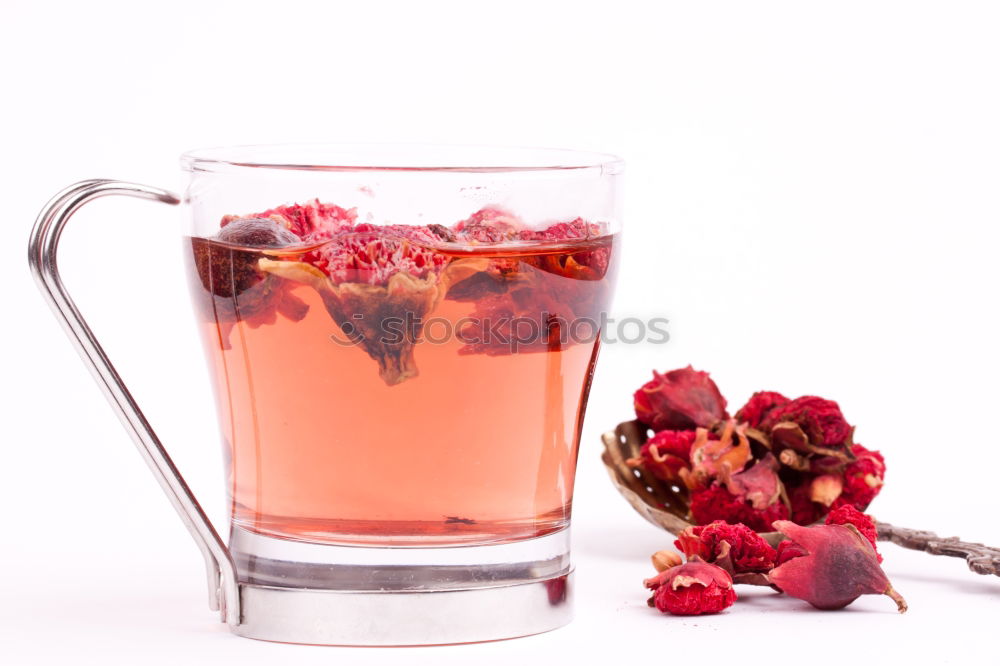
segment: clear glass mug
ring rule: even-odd
[[[80,182],[61,193],[40,213],[28,257],[41,288],[200,546],[208,564],[211,604],[238,635],[287,642],[368,645],[442,644],[507,638],[546,631],[570,621],[572,589],[568,531],[580,428],[613,285],[621,226],[620,203],[621,160],[612,156],[559,150],[403,146],[303,145],[196,150],[181,157],[188,184],[182,197],[151,187],[106,180]],[[60,282],[55,261],[59,234],[73,212],[92,198],[118,193],[182,205],[189,229],[183,243],[194,304],[214,385],[225,455],[231,521],[227,546],[213,528]]]

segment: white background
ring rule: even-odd
[[[565,663],[585,657],[650,662],[848,663],[863,655],[959,663],[995,651],[1000,581],[975,576],[962,563],[885,546],[885,568],[912,608],[898,617],[889,599],[867,596],[842,613],[821,613],[793,600],[758,591],[721,616],[686,619],[658,615],[644,606],[648,555],[671,540],[636,516],[611,488],[599,463],[599,433],[631,415],[630,393],[656,368],[664,370],[690,363],[710,371],[735,406],[757,388],[838,399],[863,444],[883,451],[889,464],[888,485],[871,510],[884,520],[1000,544],[997,517],[997,232],[1000,171],[1000,14],[995,3],[952,2],[431,2],[6,2],[0,27],[0,175],[6,236],[2,455],[0,465],[0,661],[6,664],[313,663]],[[184,149],[208,145],[279,141],[417,141],[561,146],[619,153],[627,160],[626,238],[615,313],[670,317],[671,342],[664,346],[607,347],[601,361],[582,444],[573,540],[578,571],[577,618],[571,626],[543,636],[483,645],[393,650],[280,646],[232,637],[205,607],[201,558],[28,279],[24,248],[33,217],[50,195],[75,179],[110,176],[176,188],[180,180],[175,158]],[[103,200],[78,215],[63,241],[63,277],[214,519],[224,519],[219,444],[180,265],[177,213],[146,202]]]

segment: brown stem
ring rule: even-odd
[[[964,558],[971,570],[979,574],[1000,576],[1000,549],[986,546],[982,544],[964,542],[955,537],[942,538],[933,532],[899,527],[879,521],[876,525],[879,541],[889,541],[905,548],[924,551],[930,554]]]

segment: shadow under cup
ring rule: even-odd
[[[559,626],[570,619],[569,523],[580,430],[617,262],[621,162],[609,156],[550,150],[407,147],[310,146],[195,151],[182,158],[189,180],[184,202],[192,227],[185,247],[192,291],[217,400],[231,509],[230,551],[237,567],[245,614],[268,619],[234,626],[236,633],[279,641],[384,644],[465,642],[532,634]]]

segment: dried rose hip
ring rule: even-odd
[[[789,521],[776,521],[773,527],[805,550],[805,554],[786,560],[771,571],[769,580],[788,595],[805,600],[817,608],[828,610],[843,608],[864,594],[884,594],[895,601],[900,612],[906,612],[906,601],[895,591],[879,565],[876,553],[869,541],[852,525],[830,525],[803,527]]]
[[[221,228],[216,237],[221,241],[243,247],[262,248],[280,248],[299,243],[302,239],[297,235],[272,219],[266,218],[242,218],[231,221]]]
[[[721,520],[702,526],[688,527],[680,533],[674,545],[686,555],[689,559],[696,556],[708,562],[717,564],[732,574],[768,572],[774,566],[776,551],[759,534],[742,524],[729,524]]]
[[[717,613],[732,605],[737,599],[731,576],[720,567],[697,560],[693,560],[681,565],[666,569],[654,577],[644,581],[644,585],[654,592],[648,603],[662,612],[678,615],[695,615]]]
[[[219,241],[237,247],[226,247],[202,238],[193,238],[192,242],[196,267],[203,286],[214,295],[228,298],[242,293],[265,280],[268,276],[257,268],[258,254],[238,248],[263,248],[272,249],[297,244],[300,238],[272,220],[257,218],[245,218],[232,221],[220,230],[217,237]],[[248,302],[244,305],[253,310],[253,305]]]
[[[654,371],[654,378],[641,387],[634,395],[637,418],[655,431],[666,429],[693,429],[699,427],[710,427],[727,418],[726,402],[708,373],[696,371],[689,366],[662,374]]]
[[[851,524],[870,542],[876,553],[879,562],[882,563],[883,559],[877,547],[878,534],[874,519],[870,516],[857,510],[853,505],[845,503],[831,510],[824,521],[828,525],[842,525]]]
[[[254,249],[277,249],[300,243],[299,237],[272,219],[256,218],[230,219],[219,232],[216,240],[191,238],[193,260],[206,297],[198,299],[210,317],[215,319],[220,328],[220,342],[224,348],[229,348],[229,332],[236,321],[245,321],[250,328],[274,322],[278,313],[293,321],[301,320],[308,311],[308,305],[289,291],[289,283],[260,270],[261,254]]]

